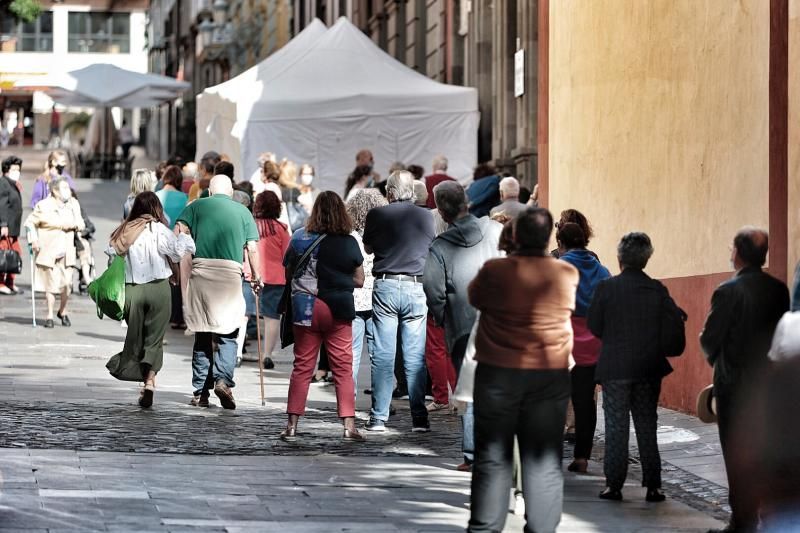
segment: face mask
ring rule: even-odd
[[[312,182],[314,178],[314,174],[302,174],[301,177],[301,181],[302,185],[307,186],[309,186]]]
[[[72,192],[70,188],[68,187],[61,187],[59,190],[62,202],[66,203],[67,202],[72,198]]]
[[[58,174],[61,175],[62,175],[65,168],[65,165],[56,165],[55,168]]]
[[[10,170],[7,175],[8,175],[8,178],[15,182],[19,180],[21,172],[18,170]]]

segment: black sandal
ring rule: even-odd
[[[57,314],[57,319],[58,317],[61,321],[62,326],[67,327],[71,327],[71,322],[68,315],[64,314],[63,316],[60,312],[58,313]]]

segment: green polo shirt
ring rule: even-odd
[[[243,251],[247,242],[258,241],[259,235],[252,215],[248,209],[241,204],[232,200],[229,196],[217,194],[210,197],[196,200],[187,206],[178,217],[177,222],[181,222],[188,226],[196,245],[195,258],[222,259],[243,262]]]

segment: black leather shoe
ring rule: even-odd
[[[600,499],[615,501],[621,501],[623,498],[621,491],[615,489],[607,488],[598,495]]]
[[[648,489],[646,495],[646,502],[652,502],[656,503],[665,501],[666,496],[657,489]]]
[[[270,370],[275,368],[275,364],[272,358],[268,357],[265,357],[263,363],[263,368],[267,370]]]
[[[63,315],[61,313],[57,313],[57,316],[61,321],[62,326],[67,327],[71,327],[71,322],[67,314]]]
[[[54,328],[54,321],[51,319],[47,319],[44,323],[44,327],[50,329]]]

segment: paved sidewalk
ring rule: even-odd
[[[155,406],[147,412],[136,407],[137,384],[116,381],[106,373],[104,362],[121,348],[125,330],[111,320],[97,320],[92,301],[76,295],[69,307],[73,328],[31,328],[30,293],[0,299],[0,386],[7,397],[0,405],[0,531],[56,531],[81,529],[95,531],[462,531],[468,519],[469,475],[454,470],[460,459],[458,418],[446,413],[434,413],[430,434],[411,434],[406,402],[395,402],[399,410],[385,435],[368,434],[365,445],[342,442],[332,386],[311,385],[309,411],[301,422],[302,439],[288,444],[276,438],[282,426],[292,355],[286,350],[276,356],[276,369],[266,373],[267,403],[260,406],[257,368],[249,363],[237,371],[235,393],[239,407],[233,412],[216,407],[206,410],[189,407],[191,339],[176,331],[168,331],[164,370],[159,374]],[[725,518],[718,486],[709,483],[725,471],[715,468],[714,427],[698,425],[693,418],[664,410],[660,423],[667,503],[645,504],[634,458],[624,503],[597,500],[597,493],[603,488],[602,465],[592,461],[589,475],[565,474],[565,506],[560,532],[704,531],[722,524],[713,517]],[[100,244],[118,222],[128,183],[78,181],[80,198],[98,228],[95,249],[98,265],[104,265]],[[522,531],[523,519],[510,513],[506,531]],[[360,370],[360,390],[370,385],[367,359]],[[364,420],[370,397],[358,394],[359,417]],[[595,459],[601,459],[604,439],[600,425]],[[24,184],[29,196],[31,176],[26,173]],[[20,279],[20,286],[28,287],[27,271]],[[40,319],[44,302],[37,298]],[[694,475],[708,469],[707,479]]]

